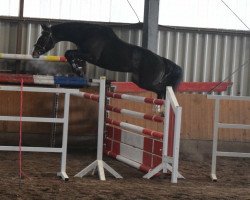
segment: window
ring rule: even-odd
[[[159,24],[164,25],[194,27],[211,28],[228,29],[249,30],[240,21],[229,9],[221,0],[160,0],[159,20]],[[250,25],[250,4],[249,0],[223,0],[249,27]]]
[[[90,21],[115,22],[121,22],[134,23],[138,22],[138,20],[132,9],[126,0],[24,0],[24,17],[40,18],[61,19],[81,20]],[[138,14],[141,22],[143,18],[143,12],[144,0],[129,0],[129,1]]]
[[[18,16],[19,14],[19,0],[1,0],[0,12],[0,16]]]

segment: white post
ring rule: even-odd
[[[162,159],[163,169],[163,173],[167,173],[167,167],[169,162],[168,161],[168,154],[167,156],[168,150],[168,144],[169,132],[169,128],[170,112],[170,100],[168,97],[168,93],[166,89],[166,93],[165,97],[166,97],[164,106],[164,117],[165,115],[164,122],[163,139],[163,146]]]
[[[218,130],[219,126],[218,128],[219,117],[220,103],[220,99],[216,99],[215,102],[214,119],[213,137],[213,141],[212,154],[212,161],[211,174],[211,178],[214,182],[215,181],[217,180],[216,173],[216,160],[217,152],[218,136]]]
[[[105,77],[101,77],[100,80],[99,97],[99,105],[98,122],[98,133],[97,150],[97,160],[102,160],[103,156],[103,143],[104,127],[104,123],[105,105],[105,84],[106,80]]]
[[[173,161],[172,166],[173,170],[172,171],[171,182],[173,183],[177,183],[178,173],[179,155],[180,137],[181,121],[182,111],[182,107],[177,107],[176,109],[175,118],[174,133],[174,137],[173,154]]]
[[[104,128],[104,124],[105,104],[105,99],[106,95],[105,91],[106,85],[106,79],[105,77],[101,77],[100,79],[99,98],[99,104],[98,123],[98,132],[97,151],[97,159],[88,166],[75,175],[75,177],[82,177],[91,171],[93,171],[94,172],[97,168],[98,172],[100,181],[101,180],[106,180],[105,175],[104,169],[105,169],[109,172],[116,178],[122,178],[122,176],[116,172],[116,171],[103,161],[103,142]]]
[[[68,180],[69,178],[66,173],[66,162],[67,150],[68,132],[68,127],[69,111],[70,95],[69,93],[65,93],[64,111],[63,124],[63,130],[62,147],[61,165],[61,172],[58,172],[57,175],[62,177],[63,180]]]

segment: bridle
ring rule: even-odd
[[[43,45],[43,46],[39,44],[36,43],[34,46],[34,47],[38,48],[38,51],[44,53],[46,52],[46,48],[47,44],[51,41],[50,40],[53,42],[53,46],[54,46],[56,42],[55,41],[55,40],[51,31],[43,30],[42,32],[42,36],[44,33],[48,33],[48,36],[45,41]]]

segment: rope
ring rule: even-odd
[[[208,90],[208,94],[210,94],[218,87],[228,79],[231,77],[237,72],[241,70],[246,67],[250,60],[249,58],[248,60],[247,60],[242,64],[228,76],[221,81],[214,87],[209,91]]]
[[[241,70],[246,67],[250,60],[250,59],[248,59],[245,61],[246,62],[242,64],[234,71],[228,76],[223,80],[220,82],[213,88],[207,93],[210,94],[218,87],[226,80],[233,76],[235,73]],[[226,1],[221,0],[222,3],[233,13],[236,18],[237,16],[237,18],[249,31],[249,28],[239,16],[224,2]]]
[[[237,13],[233,11],[225,2],[226,1],[221,0],[222,3],[229,9],[240,22],[249,30],[250,30],[246,23],[236,14]]]
[[[22,122],[23,106],[23,82],[24,82],[22,77],[21,81],[20,92],[20,113],[19,130],[19,187],[21,186],[22,172]]]
[[[129,1],[130,0],[127,0],[127,2],[132,10],[136,16],[139,23],[140,23],[140,20],[135,10]]]

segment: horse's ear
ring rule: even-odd
[[[49,31],[50,30],[50,26],[49,28],[46,24],[41,24],[42,29],[46,31]]]

